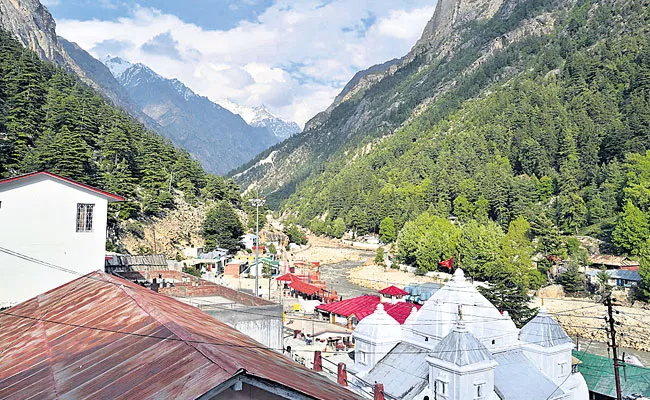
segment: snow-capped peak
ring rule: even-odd
[[[250,125],[256,127],[264,127],[271,131],[279,140],[283,140],[301,131],[300,127],[294,122],[285,121],[271,112],[263,105],[255,107],[248,107],[240,105],[226,99],[218,102],[219,105],[232,112],[239,115]]]
[[[113,57],[108,55],[101,60],[111,72],[115,78],[117,78],[128,69],[133,65],[129,62],[119,57]]]

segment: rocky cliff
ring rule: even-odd
[[[57,36],[55,20],[47,9],[37,0],[0,0],[0,28],[9,32],[24,46],[38,54],[40,58],[53,62],[74,73],[83,81],[119,107],[131,114],[150,128],[156,129],[155,123],[137,110],[134,104],[105,66],[75,44]]]
[[[271,203],[276,205],[293,192],[306,177],[325,171],[324,164],[338,157],[344,158],[358,143],[375,140],[389,134],[455,86],[458,77],[472,70],[472,63],[479,63],[494,51],[495,42],[505,48],[514,41],[500,39],[514,37],[518,40],[544,31],[543,26],[536,30],[525,29],[527,22],[522,17],[524,12],[510,18],[521,3],[532,3],[519,0],[440,0],[421,37],[406,56],[358,73],[348,84],[329,108],[309,121],[302,133],[261,154],[253,161],[233,172],[233,178],[245,188],[260,190],[268,195]],[[486,33],[481,31],[488,21],[497,26],[500,21],[506,21],[505,30]]]

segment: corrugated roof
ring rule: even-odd
[[[578,365],[578,369],[583,376],[590,391],[604,395],[612,398],[616,398],[615,380],[614,376],[613,361],[609,358],[587,353],[574,351],[573,356],[579,359],[582,363]],[[650,368],[641,367],[625,363],[622,363],[623,367],[619,369],[621,377],[621,388],[624,396],[635,394],[650,396]]]
[[[638,266],[640,262],[635,261],[623,256],[606,255],[597,255],[589,256],[588,260],[592,263],[597,264],[603,265],[618,266],[616,267],[625,266]]]
[[[406,291],[393,285],[392,285],[379,291],[379,293],[384,295],[391,296],[402,296],[410,294]]]
[[[553,347],[564,344],[572,343],[572,341],[554,318],[547,314],[546,310],[544,308],[540,308],[538,315],[526,324],[520,331],[519,337],[522,341],[535,344],[544,347]]]
[[[629,270],[615,269],[613,270],[606,270],[606,273],[613,279],[622,279],[630,281],[640,281],[640,275],[638,271],[634,270]],[[588,272],[588,276],[594,276],[596,275],[601,271],[595,270]]]
[[[422,348],[405,342],[401,342],[392,349],[385,357],[381,359],[371,371],[361,379],[370,386],[376,382],[384,384],[384,391],[392,398],[396,399],[409,400],[421,392],[428,385],[428,378],[429,366],[426,360],[427,354],[427,350]]]
[[[373,313],[376,309],[381,300],[377,295],[365,295],[357,297],[331,303],[318,305],[316,309],[346,317],[353,315],[360,321],[364,318]],[[403,324],[410,314],[413,307],[419,310],[422,305],[405,302],[397,302],[394,304],[384,303],[384,310],[399,323]]]
[[[0,362],[0,398],[119,398],[158,399],[195,398],[222,384],[235,375],[245,373],[249,376],[274,382],[314,398],[356,399],[358,396],[256,342],[252,339],[195,308],[122,279],[99,272],[94,272],[0,313],[0,342],[5,350]]]
[[[502,400],[511,400],[552,399],[561,398],[564,393],[559,387],[539,371],[535,365],[525,356],[521,350],[514,350],[495,354],[494,357],[498,364],[495,370],[495,390]]]
[[[301,293],[303,293],[307,295],[311,295],[316,294],[323,291],[322,290],[322,289],[318,287],[302,281],[300,280],[293,280],[288,286]]]
[[[91,186],[81,183],[65,177],[63,177],[47,171],[38,171],[0,180],[0,185],[39,176],[44,176],[48,177],[64,182],[71,184],[78,187],[95,193],[107,198],[109,202],[120,201],[124,201],[123,197],[113,194]]]
[[[454,364],[458,366],[463,366],[470,365],[486,361],[493,360],[493,356],[490,352],[473,334],[469,332],[463,324],[459,323],[457,327],[440,341],[432,351],[431,356],[437,359]]]

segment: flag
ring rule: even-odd
[[[447,269],[451,272],[452,270],[454,260],[454,256],[449,259],[444,261],[439,262],[439,265]]]

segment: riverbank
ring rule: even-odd
[[[452,275],[445,273],[438,273],[436,277],[432,277],[417,275],[410,273],[373,264],[366,264],[350,270],[348,276],[350,282],[363,287],[374,290],[380,290],[388,286],[393,285],[400,287],[406,286],[412,283],[423,283],[427,282],[444,283],[450,279]]]

